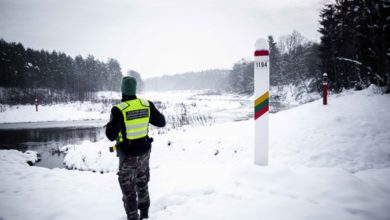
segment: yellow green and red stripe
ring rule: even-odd
[[[266,92],[255,100],[255,109],[254,107],[255,112],[254,116],[255,120],[256,120],[264,114],[269,111],[269,93],[268,91]]]

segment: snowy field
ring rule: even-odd
[[[174,129],[181,126],[190,124],[194,126],[211,124],[221,122],[245,120],[252,117],[252,105],[254,97],[234,95],[232,94],[220,94],[214,91],[204,90],[190,91],[185,90],[181,91],[170,91],[156,92],[150,91],[139,94],[138,97],[148,99],[154,102],[159,109],[164,113],[170,122],[169,126]],[[48,122],[108,120],[110,112],[112,106],[111,101],[114,103],[119,103],[121,98],[121,94],[117,92],[104,91],[95,93],[96,100],[102,102],[73,102],[73,103],[37,106],[40,111],[36,112],[35,105],[5,105],[0,103],[0,123]],[[309,93],[301,86],[286,85],[271,87],[270,91],[271,95],[271,112],[277,112],[282,104],[282,109],[307,103],[321,98],[317,92]]]
[[[50,122],[67,121],[86,120],[90,120],[109,119],[106,108],[103,104],[98,103],[84,102],[73,102],[75,103],[64,104],[48,105],[38,106],[38,112],[36,112],[35,105],[17,105],[11,106],[7,105],[3,107],[3,112],[0,112],[0,123],[10,123],[33,122]]]
[[[320,219],[365,220],[369,219],[386,220],[390,218],[390,95],[380,95],[374,86],[366,90],[357,92],[347,91],[340,95],[329,97],[329,106],[323,106],[321,100],[316,101],[285,111],[270,115],[270,166],[262,167],[253,165],[253,120],[233,121],[193,126],[185,125],[181,128],[162,133],[153,130],[154,140],[151,159],[151,180],[150,184],[151,202],[150,219],[159,220],[186,219],[190,220],[209,219],[227,220],[246,219],[251,220]],[[30,166],[23,161],[34,160],[34,154],[0,150],[0,220],[38,219],[112,219],[125,220],[125,213],[122,205],[121,194],[116,175],[118,161],[114,154],[108,152],[108,147],[113,144],[105,139],[95,143],[87,142],[74,146],[64,146],[62,150],[66,153],[65,164],[76,170],[52,169]],[[165,97],[159,96],[163,103]],[[211,103],[218,105],[212,98]]]
[[[224,122],[234,120],[242,120],[250,118],[252,114],[252,102],[248,96],[210,94],[206,91],[179,91],[157,92],[148,92],[140,94],[138,97],[148,99],[154,102],[157,107],[163,112],[169,122],[169,128],[175,129],[175,128],[190,124],[195,126],[202,125],[209,125],[218,122]],[[13,106],[0,104],[0,123],[48,122],[78,121],[105,120],[109,120],[110,112],[112,105],[106,100],[118,100],[114,103],[119,103],[121,98],[119,93],[113,92],[99,92],[96,97],[103,102],[96,103],[90,102],[75,102],[66,104],[46,105],[38,107],[38,111],[35,111],[35,105],[19,105]]]

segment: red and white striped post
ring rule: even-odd
[[[324,73],[323,76],[323,105],[327,105],[327,101],[328,89],[328,78],[327,73]]]
[[[269,67],[270,66],[269,59],[269,47],[268,43],[266,39],[258,39],[255,44],[254,61],[254,93],[255,97],[254,106],[255,134],[255,164],[260,165],[267,165],[268,163],[269,127],[269,118],[268,114],[269,108],[269,84],[270,80]]]

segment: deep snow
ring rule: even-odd
[[[369,219],[388,220],[390,216],[390,138],[390,95],[376,95],[372,88],[361,92],[346,92],[342,95],[329,97],[329,106],[323,106],[320,100],[285,111],[270,115],[270,165],[266,167],[254,166],[253,161],[253,130],[254,124],[252,120],[222,123],[197,127],[185,126],[180,129],[161,134],[154,130],[155,139],[151,160],[151,177],[150,188],[152,203],[149,219],[163,220],[168,219],[224,219],[265,219],[269,220],[276,219]],[[25,160],[23,154],[1,151],[0,167],[0,219],[124,219],[125,214],[122,206],[121,195],[115,172],[118,162],[114,154],[108,152],[108,147],[112,144],[105,139],[95,143],[85,142],[81,145],[63,147],[67,153],[65,160],[68,165],[77,169],[103,171],[108,173],[101,174],[97,172],[31,167],[19,161]]]

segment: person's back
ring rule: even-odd
[[[151,144],[153,139],[148,136],[149,124],[159,127],[164,127],[166,123],[165,118],[157,109],[153,103],[147,100],[137,98],[135,94],[136,88],[136,80],[132,77],[124,77],[122,80],[122,102],[114,106],[111,110],[111,115],[110,120],[106,126],[106,136],[111,141],[117,140],[116,148],[119,159],[119,167],[118,178],[120,186],[122,190],[124,205],[128,220],[139,220],[138,209],[140,210],[140,219],[148,218],[148,211],[150,203],[148,188],[149,176],[149,161],[151,149]]]

